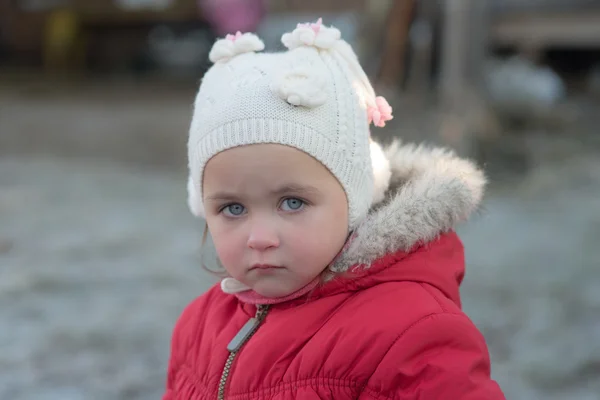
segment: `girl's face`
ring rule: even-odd
[[[333,259],[344,245],[348,232],[348,206],[345,193],[339,182],[322,164],[302,151],[286,146],[274,144],[258,144],[233,148],[217,154],[206,164],[203,181],[203,190],[206,220],[220,260],[227,271],[232,277],[244,283],[261,295],[268,297],[282,297],[299,290],[318,276]]]

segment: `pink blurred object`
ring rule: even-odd
[[[229,33],[238,31],[247,32],[255,32],[266,13],[266,8],[263,0],[198,0],[198,5],[208,23],[212,26],[218,36],[223,36]]]

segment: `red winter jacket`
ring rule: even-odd
[[[280,400],[355,399],[495,400],[504,398],[500,388],[490,377],[490,362],[484,338],[467,316],[461,311],[459,287],[464,271],[463,246],[451,227],[475,208],[480,200],[484,182],[483,175],[474,166],[447,153],[419,148],[403,147],[389,150],[394,176],[402,185],[384,206],[372,211],[367,219],[357,230],[357,237],[332,268],[336,272],[345,272],[305,297],[266,308],[261,305],[255,330],[237,352],[230,353],[226,348],[237,332],[257,313],[257,307],[239,302],[236,297],[223,293],[217,285],[186,308],[175,327],[164,400],[192,400],[225,398],[229,400],[262,399]]]

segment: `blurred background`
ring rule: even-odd
[[[446,145],[482,164],[492,181],[481,212],[459,230],[467,251],[467,272],[462,291],[465,310],[488,339],[494,376],[510,399],[600,399],[600,0],[0,0],[0,400],[156,399],[162,396],[172,328],[183,307],[215,281],[200,269],[201,221],[193,219],[186,206],[186,140],[194,96],[203,72],[209,67],[207,55],[215,38],[233,30],[258,31],[270,50],[278,50],[281,33],[294,29],[296,23],[324,18],[325,23],[339,27],[345,39],[354,45],[378,92],[394,106],[394,121],[374,133],[381,141],[402,140]]]

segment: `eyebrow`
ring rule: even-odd
[[[292,194],[303,195],[316,195],[321,194],[321,191],[315,187],[309,185],[287,184],[277,189],[272,191],[271,194],[276,195]]]
[[[281,196],[286,194],[297,195],[301,196],[304,195],[318,195],[322,193],[320,190],[313,186],[307,185],[289,184],[285,184],[271,191],[270,190],[270,194],[276,196]],[[219,201],[230,201],[237,200],[241,197],[233,193],[224,191],[221,191],[206,197],[206,200]]]

